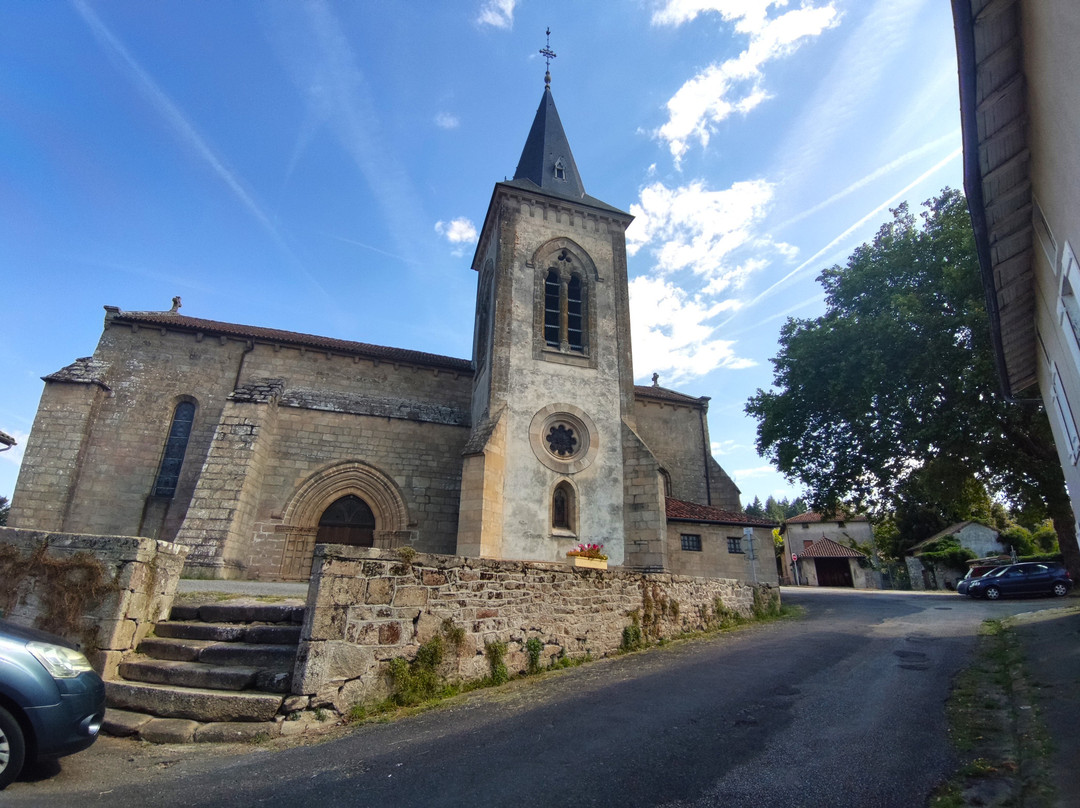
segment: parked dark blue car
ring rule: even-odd
[[[967,588],[967,595],[971,597],[982,597],[993,600],[1008,596],[1045,595],[1064,596],[1069,592],[1073,583],[1068,573],[1062,565],[1051,562],[1025,562],[1010,565],[997,569],[988,574],[970,581]]]
[[[101,678],[91,667],[85,656],[69,643],[55,636],[0,620],[0,790],[18,777],[25,761],[61,757],[87,748],[96,740],[105,713],[105,689]]]

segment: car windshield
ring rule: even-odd
[[[1004,574],[1008,571],[1015,568],[1011,566],[1003,566],[995,569],[987,573],[984,577],[998,577]]]

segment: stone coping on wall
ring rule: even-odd
[[[4,618],[17,624],[49,631],[77,644],[97,670],[107,678],[113,676],[123,654],[136,646],[158,621],[168,616],[188,550],[185,546],[143,537],[78,534],[0,527],[0,575],[4,579],[0,592],[0,608]]]
[[[732,579],[714,579],[617,569],[591,570],[560,563],[482,559],[318,544],[293,685],[294,694],[311,696],[312,706],[332,706],[341,713],[357,702],[373,702],[389,695],[389,666],[394,658],[414,659],[420,646],[437,635],[452,637],[441,672],[450,680],[475,680],[490,674],[484,648],[489,644],[505,644],[505,662],[511,673],[526,669],[528,641],[539,640],[543,665],[561,657],[603,656],[620,651],[627,627],[638,626],[647,641],[708,628],[721,610],[750,614],[754,600],[754,587]]]

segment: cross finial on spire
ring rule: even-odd
[[[550,87],[551,80],[550,71],[550,63],[552,59],[556,58],[557,54],[550,49],[550,26],[546,30],[547,43],[544,49],[542,49],[538,52],[545,58],[546,67],[545,78],[545,87]]]

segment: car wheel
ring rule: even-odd
[[[998,599],[1000,596],[1000,592],[998,588],[994,586],[989,586],[985,592],[985,596],[987,599],[994,600]]]
[[[1054,596],[1058,597],[1062,597],[1066,595],[1069,591],[1069,587],[1065,584],[1061,582],[1056,582],[1052,588],[1052,592]]]
[[[4,788],[18,776],[22,768],[25,755],[25,744],[22,731],[18,723],[8,711],[0,707],[0,791]]]

